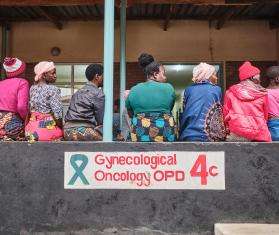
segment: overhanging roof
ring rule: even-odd
[[[184,20],[188,19],[195,20],[199,20],[216,21],[216,28],[221,29],[227,20],[248,20],[252,19],[259,20],[268,20],[271,26],[275,27],[279,26],[279,0],[275,1],[231,0],[128,0],[127,17],[128,20],[163,20],[163,29],[167,30],[170,20]],[[5,23],[21,21],[51,21],[58,29],[62,29],[64,21],[78,21],[101,20],[104,18],[104,0],[0,0],[0,23]],[[116,0],[115,15],[116,19],[119,19],[120,13],[118,6],[120,0]]]
[[[128,5],[137,4],[199,4],[226,5],[242,5],[258,3],[279,3],[279,0],[267,0],[269,1],[263,0],[127,0],[128,4]],[[82,5],[103,4],[105,0],[0,0],[0,6],[44,6],[67,5]],[[118,3],[122,0],[115,0],[116,4],[120,4]]]

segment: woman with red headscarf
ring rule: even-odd
[[[24,140],[24,122],[28,112],[29,88],[28,81],[24,79],[25,75],[25,70],[26,66],[25,63],[17,58],[5,58],[3,64],[6,74],[6,79],[0,82],[0,140]]]
[[[53,84],[56,80],[56,70],[55,66],[53,62],[44,61],[37,64],[34,69],[35,75],[35,85],[32,86],[30,90],[30,108],[31,116],[28,124],[25,129],[26,136],[29,141],[48,141],[57,140],[61,139],[62,135],[62,116],[63,108],[61,100],[61,93],[59,89]]]
[[[228,133],[227,141],[260,141],[271,142],[271,136],[267,126],[268,114],[268,103],[267,90],[260,85],[260,70],[247,61],[239,69],[239,75],[240,83],[234,85],[229,88],[225,95],[224,104],[224,119]]]

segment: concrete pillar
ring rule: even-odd
[[[105,9],[104,32],[104,83],[105,105],[104,123],[103,128],[103,141],[111,142],[113,137],[112,131],[113,121],[113,84],[114,78],[113,80],[114,56],[114,0],[105,0]]]
[[[125,105],[124,93],[126,89],[126,0],[121,0],[121,4],[120,23],[120,129],[122,129],[123,125],[123,118],[122,118]]]

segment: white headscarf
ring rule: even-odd
[[[42,77],[43,74],[52,70],[56,68],[55,67],[54,63],[50,61],[51,62],[47,61],[43,61],[39,63],[35,66],[34,71],[36,75],[34,79],[35,81],[39,81]]]
[[[203,62],[198,65],[194,67],[193,72],[193,76],[192,81],[196,83],[201,83],[206,81],[210,79],[210,78],[215,72],[215,67],[206,63],[203,63]]]

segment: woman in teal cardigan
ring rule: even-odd
[[[131,124],[131,140],[134,142],[152,142],[175,141],[176,137],[175,124],[174,119],[171,112],[175,102],[175,93],[174,88],[170,84],[166,82],[165,70],[163,65],[156,62],[152,56],[148,54],[142,54],[139,58],[139,63],[142,68],[147,79],[146,82],[140,83],[133,87],[132,88],[126,101],[126,107],[132,117]]]

